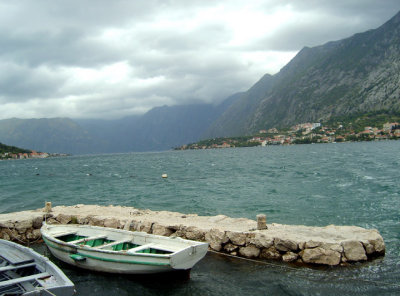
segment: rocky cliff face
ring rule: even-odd
[[[206,134],[208,136],[225,136],[252,133],[260,129],[289,126],[301,122],[326,120],[330,118],[362,112],[377,111],[400,112],[400,11],[396,16],[377,29],[358,34],[346,39],[332,42],[313,48],[304,47],[293,60],[289,63],[277,74],[273,76],[265,77],[250,89],[215,122]]]

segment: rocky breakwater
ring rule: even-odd
[[[176,236],[193,240],[209,242],[211,250],[232,255],[256,259],[270,259],[310,264],[335,265],[343,265],[352,262],[365,261],[385,254],[385,245],[382,237],[377,230],[351,226],[338,226],[314,227],[294,225],[283,225],[274,223],[262,226],[259,221],[242,218],[231,218],[223,215],[213,216],[199,216],[195,214],[184,214],[175,212],[142,210],[130,207],[83,205],[74,206],[58,206],[51,209],[41,209],[0,215],[0,238],[27,243],[31,243],[40,239],[40,229],[42,221],[46,218],[48,223],[59,223],[63,224],[74,223],[117,228],[135,231],[142,231],[158,235],[169,236]]]

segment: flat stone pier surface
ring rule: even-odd
[[[49,223],[59,223],[63,224],[74,223],[119,228],[134,231],[142,231],[158,235],[169,236],[177,236],[188,239],[208,242],[211,250],[236,256],[258,259],[278,260],[311,264],[336,265],[346,265],[352,262],[365,261],[385,254],[385,245],[382,237],[377,230],[351,226],[337,226],[313,227],[298,225],[267,224],[267,229],[257,230],[257,221],[244,218],[231,218],[223,215],[213,216],[199,216],[195,214],[184,214],[175,212],[163,211],[140,210],[132,207],[87,205],[80,204],[73,206],[60,206],[6,214],[0,214],[0,238],[23,243],[30,243],[40,240],[40,228],[44,218]]]

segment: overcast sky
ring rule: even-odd
[[[0,0],[0,119],[15,117],[24,118],[59,117],[82,118],[118,118],[129,115],[143,113],[155,106],[196,103],[200,102],[217,103],[234,93],[246,90],[266,73],[275,74],[305,46],[313,46],[348,37],[356,33],[376,28],[388,20],[400,10],[399,0],[240,0],[144,0],[70,0],[66,1],[48,0]]]

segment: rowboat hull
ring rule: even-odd
[[[136,258],[136,256],[122,256],[118,254],[102,254],[100,255],[96,252],[85,250],[76,250],[60,245],[55,245],[51,242],[45,239],[46,244],[53,255],[60,260],[71,265],[90,270],[112,273],[131,274],[147,274],[165,272],[173,270],[168,261],[164,263],[160,260],[152,262],[150,258]],[[76,254],[85,258],[83,261],[75,260],[69,255]]]
[[[84,225],[50,225],[44,224],[41,230],[43,238],[51,253],[60,260],[72,265],[89,270],[112,273],[127,274],[150,274],[168,272],[178,270],[189,270],[200,260],[204,257],[208,249],[208,244],[186,240],[179,238],[173,238],[158,236],[140,232],[134,232],[117,229]]]
[[[0,240],[0,295],[48,295],[69,296],[75,294],[75,289],[74,285],[65,275],[62,271],[47,258],[37,253],[31,249],[6,240]]]

